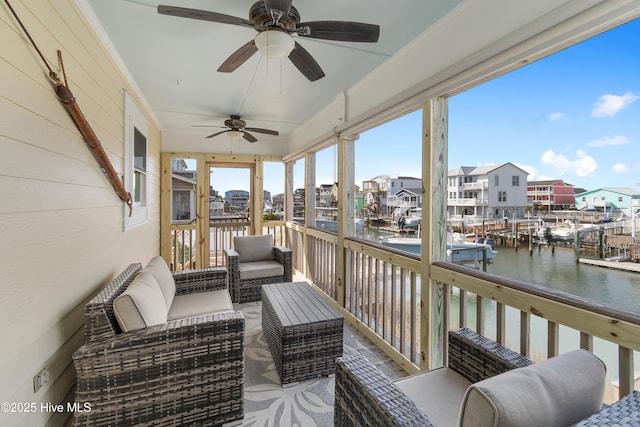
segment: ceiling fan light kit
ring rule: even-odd
[[[237,130],[230,130],[226,132],[232,141],[237,141],[243,138],[244,134],[244,132]]]
[[[271,30],[267,31],[259,32],[256,36],[254,41],[257,48],[265,57],[272,59],[278,59],[288,57],[295,46],[295,42],[291,36],[284,32],[276,30]]]

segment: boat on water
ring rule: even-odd
[[[491,239],[474,242],[467,241],[465,236],[459,233],[448,233],[447,244],[447,260],[456,263],[482,262],[485,257],[488,264],[497,256],[498,252],[494,250]],[[421,238],[417,237],[400,237],[394,234],[393,236],[381,237],[380,242],[382,245],[416,254],[421,254]]]
[[[548,227],[543,227],[539,230],[538,235],[541,239],[546,240],[548,243],[560,241],[561,242],[574,240],[576,233],[582,233],[599,230],[600,226],[592,224],[581,224],[570,220],[567,220],[555,226]]]

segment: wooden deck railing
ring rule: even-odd
[[[442,305],[450,308],[449,328],[469,327],[535,360],[541,360],[575,348],[584,348],[593,351],[607,363],[610,378],[607,401],[611,402],[630,393],[634,386],[634,360],[640,350],[640,315],[622,310],[558,291],[486,273],[446,262],[434,262],[431,267],[431,279],[444,286]],[[344,309],[368,329],[367,334],[380,348],[402,364],[414,363],[413,371],[417,370],[420,347],[421,262],[418,256],[395,250],[361,239],[347,238],[344,242],[346,272]],[[304,227],[294,226],[289,228],[294,254],[294,267],[335,300],[334,277],[338,242],[335,234],[307,228],[305,257],[302,244],[305,244]]]
[[[233,237],[250,235],[250,223],[245,217],[221,217],[210,219],[209,228],[209,267],[225,266],[224,249],[232,247]],[[195,269],[195,259],[199,244],[196,236],[198,227],[194,224],[172,224],[170,228],[171,232],[171,270]],[[268,234],[273,236],[275,245],[287,246],[285,238],[285,221],[263,221],[263,227],[262,234]]]

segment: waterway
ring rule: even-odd
[[[495,246],[499,254],[487,268],[488,273],[542,286],[579,296],[625,310],[640,313],[640,274],[576,263],[574,250],[567,248],[535,247],[531,254],[523,245],[517,251],[514,247]],[[608,382],[606,401],[614,401],[617,393],[613,384],[617,378],[618,362],[617,346],[596,338],[594,342],[594,352],[607,364]],[[531,325],[531,358],[538,361],[547,357],[546,320],[532,316]],[[519,349],[520,323],[518,310],[507,308],[507,318],[506,345],[514,349]],[[579,332],[561,326],[560,333],[560,353],[579,347]],[[485,301],[485,332],[487,336],[495,338],[495,303],[491,301]],[[366,227],[358,237],[377,242],[382,234],[376,227]],[[455,292],[452,299],[451,327],[455,328],[458,324],[458,296]],[[475,324],[475,299],[471,296],[468,301],[468,322],[472,328]],[[640,353],[635,351],[635,365],[640,376]]]

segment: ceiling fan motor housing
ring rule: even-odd
[[[251,6],[249,14],[249,20],[254,23],[257,28],[268,26],[273,26],[273,18],[269,10],[268,12],[263,1],[258,1]],[[296,8],[292,5],[287,16],[281,18],[275,28],[278,28],[278,26],[284,30],[291,32],[295,31],[297,23],[300,21],[300,15]]]

